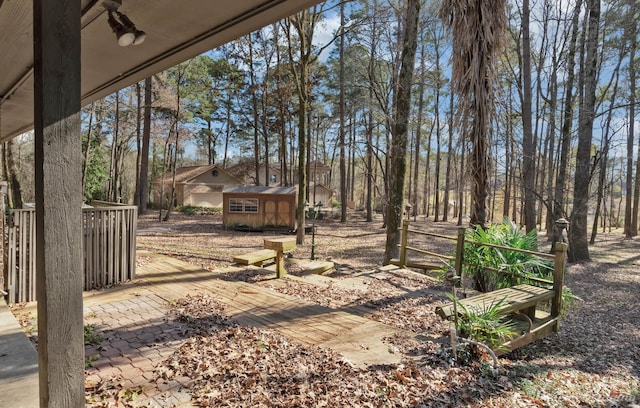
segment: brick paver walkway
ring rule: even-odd
[[[179,379],[157,384],[155,380],[154,370],[156,364],[171,355],[184,339],[185,330],[180,324],[168,318],[169,303],[157,295],[150,294],[145,296],[137,296],[133,298],[104,304],[85,307],[85,324],[93,327],[96,334],[102,338],[99,344],[85,346],[85,357],[94,366],[87,368],[87,380],[89,384],[96,384],[111,382],[130,396],[133,392],[139,393],[138,399],[144,401],[152,398],[166,400],[162,393],[171,390],[180,390],[181,381],[185,382],[189,379]]]
[[[156,366],[170,356],[190,334],[186,327],[171,316],[171,304],[177,299],[199,292],[208,292],[225,305],[226,312],[241,324],[274,329],[302,344],[330,347],[343,354],[354,363],[395,363],[401,357],[390,352],[382,339],[399,330],[353,314],[316,305],[243,282],[230,282],[222,279],[220,274],[204,270],[169,257],[143,253],[142,257],[148,257],[150,261],[138,269],[139,275],[135,282],[107,290],[86,293],[84,299],[84,311],[85,325],[91,326],[97,337],[95,343],[86,346],[85,353],[87,360],[87,387],[97,387],[108,392],[96,392],[97,395],[109,395],[112,402],[120,398],[135,406],[146,407],[190,407],[190,395],[184,388],[191,379],[185,377],[166,380],[155,373]]]

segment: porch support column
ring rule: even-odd
[[[34,53],[35,189],[36,211],[36,247],[39,375],[40,407],[84,407],[84,356],[82,306],[82,238],[81,217],[82,190],[81,181],[80,90],[80,34],[81,2],[77,0],[33,0]]]

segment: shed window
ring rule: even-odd
[[[258,199],[252,199],[248,198],[244,199],[234,198],[229,198],[229,213],[258,213]]]

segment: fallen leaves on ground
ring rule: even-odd
[[[424,406],[451,406],[465,404],[480,406],[480,401],[501,389],[478,366],[463,368],[451,367],[440,361],[440,367],[421,366],[410,360],[396,366],[375,366],[367,368],[357,368],[331,350],[304,346],[292,342],[278,333],[263,329],[239,326],[221,313],[222,307],[209,297],[197,295],[178,301],[175,318],[190,325],[200,335],[190,338],[156,370],[158,381],[169,381],[177,377],[188,377],[190,391],[200,407],[236,407],[240,406],[263,407],[320,407],[338,404],[345,407]],[[193,312],[191,318],[185,319],[185,313]],[[200,320],[200,316],[206,316],[207,321]]]
[[[159,376],[164,366],[192,380],[191,392],[199,399],[201,406],[327,406],[375,406],[584,407],[634,406],[640,402],[640,316],[636,310],[640,300],[640,270],[637,256],[638,240],[623,240],[620,232],[599,235],[596,245],[591,247],[593,263],[570,265],[565,282],[583,300],[573,305],[563,319],[559,333],[524,347],[500,359],[501,369],[497,379],[488,374],[486,365],[479,364],[468,367],[451,367],[449,355],[437,343],[416,341],[399,335],[386,339],[407,357],[420,356],[400,366],[355,368],[329,350],[302,347],[273,332],[237,326],[224,318],[224,313],[209,299],[205,304],[193,298],[181,307],[184,321],[203,322],[196,310],[212,310],[212,330],[193,329],[193,336],[172,356],[159,367]],[[374,282],[365,291],[345,289],[336,283],[329,287],[306,283],[276,285],[272,288],[333,308],[352,306],[367,310],[371,318],[418,333],[441,333],[445,328],[433,312],[434,305],[444,300],[447,288],[436,283],[400,281],[389,276],[386,281]],[[174,214],[170,233],[147,233],[137,239],[141,247],[166,253],[209,269],[229,264],[233,255],[261,248],[264,235],[224,231],[217,217],[185,217]],[[315,251],[318,259],[331,259],[342,267],[331,276],[338,280],[347,279],[380,264],[384,247],[385,231],[360,219],[353,219],[344,224],[325,220],[319,222]],[[270,284],[265,274],[248,269],[225,277],[262,285]],[[411,225],[441,234],[454,234],[455,224],[420,221]],[[416,291],[431,289],[416,296],[394,297],[392,287],[410,287]],[[452,253],[451,248],[426,239],[422,248],[441,253]],[[296,249],[295,257],[309,257],[309,244]],[[150,216],[140,223],[140,229],[156,225]]]

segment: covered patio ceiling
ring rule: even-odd
[[[130,18],[138,29],[146,32],[146,39],[142,44],[120,47],[108,22],[108,15],[103,4],[104,0],[79,0],[82,8],[81,33],[81,86],[82,104],[86,105],[115,91],[285,17],[321,2],[320,0],[123,0],[119,10]],[[0,143],[31,129],[34,121],[34,89],[33,2],[29,0],[0,0]]]

